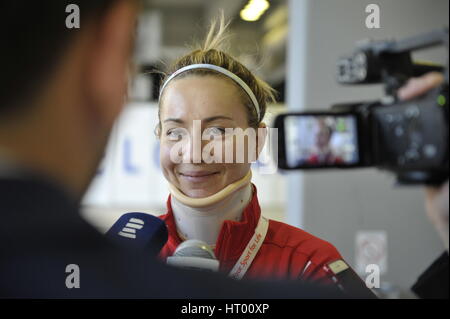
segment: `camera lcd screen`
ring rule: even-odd
[[[298,114],[285,116],[284,123],[285,149],[286,162],[289,167],[294,168],[300,168],[305,167],[309,168],[320,167],[342,167],[358,165],[360,160],[359,155],[357,121],[355,115],[335,115],[331,114],[319,115],[313,115]]]

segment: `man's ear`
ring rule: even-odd
[[[266,141],[268,130],[267,132],[267,127],[265,123],[263,122],[262,122],[258,125],[257,136],[257,155],[258,159],[264,146]]]
[[[136,23],[137,6],[131,1],[121,1],[119,0],[97,19],[92,21],[90,27],[86,48],[84,68],[85,66],[85,76],[84,91],[88,109],[89,115],[98,125],[112,126],[123,107],[127,94],[131,55],[134,44],[134,38]]]

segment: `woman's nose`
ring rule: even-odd
[[[182,157],[183,163],[202,163],[202,151],[204,146],[206,145],[207,141],[202,141],[201,134],[198,134],[194,129],[194,132],[190,132],[189,136],[186,140],[182,148]]]

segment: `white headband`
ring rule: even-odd
[[[165,81],[160,90],[159,98],[161,98],[164,89],[171,80],[180,74],[189,70],[196,69],[210,69],[218,72],[225,75],[233,80],[242,87],[250,98],[255,108],[257,115],[259,121],[260,119],[260,111],[259,104],[253,92],[243,80],[233,73],[226,69],[216,65],[208,64],[193,64],[182,68],[173,73],[169,78]]]

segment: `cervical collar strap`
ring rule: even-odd
[[[252,175],[250,169],[246,176],[239,180],[229,185],[217,193],[207,197],[201,198],[192,198],[187,196],[181,192],[178,188],[173,185],[169,183],[169,186],[171,194],[177,201],[183,204],[192,208],[196,208],[207,207],[215,204],[221,201],[234,192],[250,183]]]

